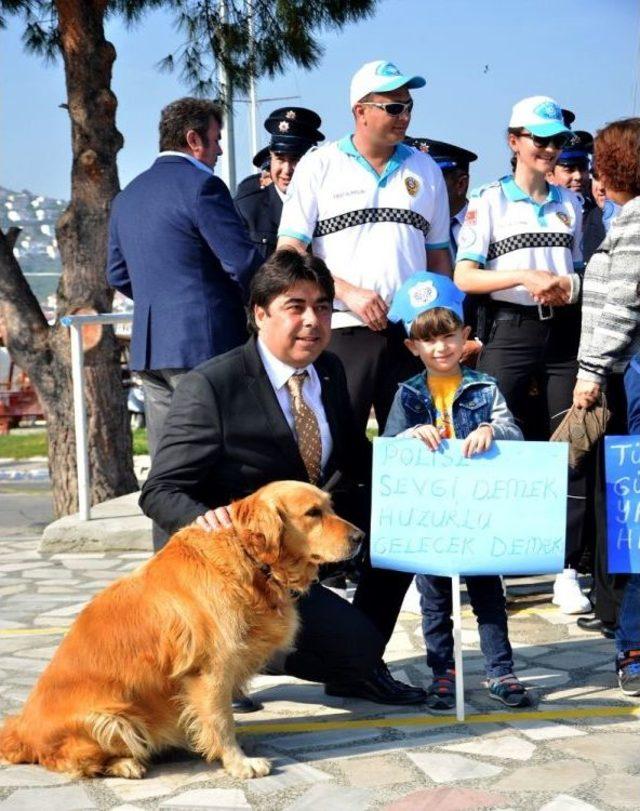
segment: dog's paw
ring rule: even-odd
[[[112,776],[133,779],[139,779],[143,777],[146,772],[146,767],[139,761],[133,758],[118,758],[110,762],[105,770],[105,774]]]
[[[224,766],[227,772],[233,776],[240,779],[249,779],[257,777],[263,777],[269,774],[271,770],[271,765],[269,760],[264,758],[259,758],[239,757],[232,760],[225,762]]]

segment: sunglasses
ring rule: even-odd
[[[410,115],[413,108],[413,99],[405,103],[397,102],[386,103],[370,102],[360,102],[361,105],[372,106],[384,110],[389,116],[396,117],[404,113]]]
[[[561,133],[553,136],[543,137],[534,135],[528,132],[521,132],[519,137],[526,137],[530,139],[537,148],[545,148],[551,145],[556,149],[560,150],[568,144],[572,137],[571,134]]]

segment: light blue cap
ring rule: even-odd
[[[403,74],[393,63],[383,60],[377,60],[364,64],[352,77],[350,88],[350,104],[351,108],[364,97],[370,93],[380,93],[389,92],[405,86],[409,89],[422,88],[426,83],[426,79],[422,76]]]
[[[393,298],[388,318],[392,322],[403,321],[408,335],[412,322],[419,314],[431,309],[440,307],[452,310],[462,321],[464,318],[462,305],[465,295],[448,277],[426,271],[421,271],[414,274],[402,285]]]
[[[565,125],[562,109],[555,100],[547,96],[534,96],[523,99],[513,106],[509,128],[522,128],[539,137],[548,137],[562,133],[571,133],[570,128]]]

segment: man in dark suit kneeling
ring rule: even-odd
[[[245,345],[206,362],[184,376],[173,397],[162,438],[140,500],[141,509],[169,533],[193,521],[210,530],[230,522],[226,506],[272,481],[287,479],[311,482],[331,490],[337,513],[367,529],[371,466],[371,444],[357,427],[350,403],[343,366],[335,356],[324,351],[330,340],[334,287],[331,275],[322,259],[288,250],[275,253],[253,277],[250,294],[250,323],[254,336]],[[382,660],[383,649],[391,636],[411,575],[371,568],[367,553],[353,605],[316,583],[300,600],[301,628],[294,650],[272,669],[307,680],[325,682],[327,694],[360,697],[387,704],[412,704],[424,701],[425,691],[394,681]]]

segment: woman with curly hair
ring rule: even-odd
[[[599,177],[608,198],[621,207],[604,240],[587,265],[583,287],[582,326],[578,359],[579,370],[574,391],[574,404],[582,409],[595,405],[601,391],[605,388],[612,415],[608,433],[627,434],[626,407],[623,375],[634,355],[640,352],[640,117],[614,121],[599,132],[595,140],[595,158]],[[605,490],[602,460],[599,454],[596,487],[596,524],[597,534],[595,576],[596,619],[604,625],[616,625],[616,606],[623,594],[616,632],[617,667],[620,687],[627,695],[640,695],[640,575],[631,575],[623,593],[620,576],[609,575],[607,571]]]
[[[623,386],[620,379],[631,358],[640,348],[640,299],[637,292],[640,279],[640,118],[631,118],[611,123],[597,134],[595,142],[595,157],[599,178],[604,186],[607,198],[622,207],[612,224],[609,233],[590,261],[585,272],[583,291],[582,324],[577,381],[574,391],[574,403],[580,407],[587,407],[594,403],[605,383]]]

